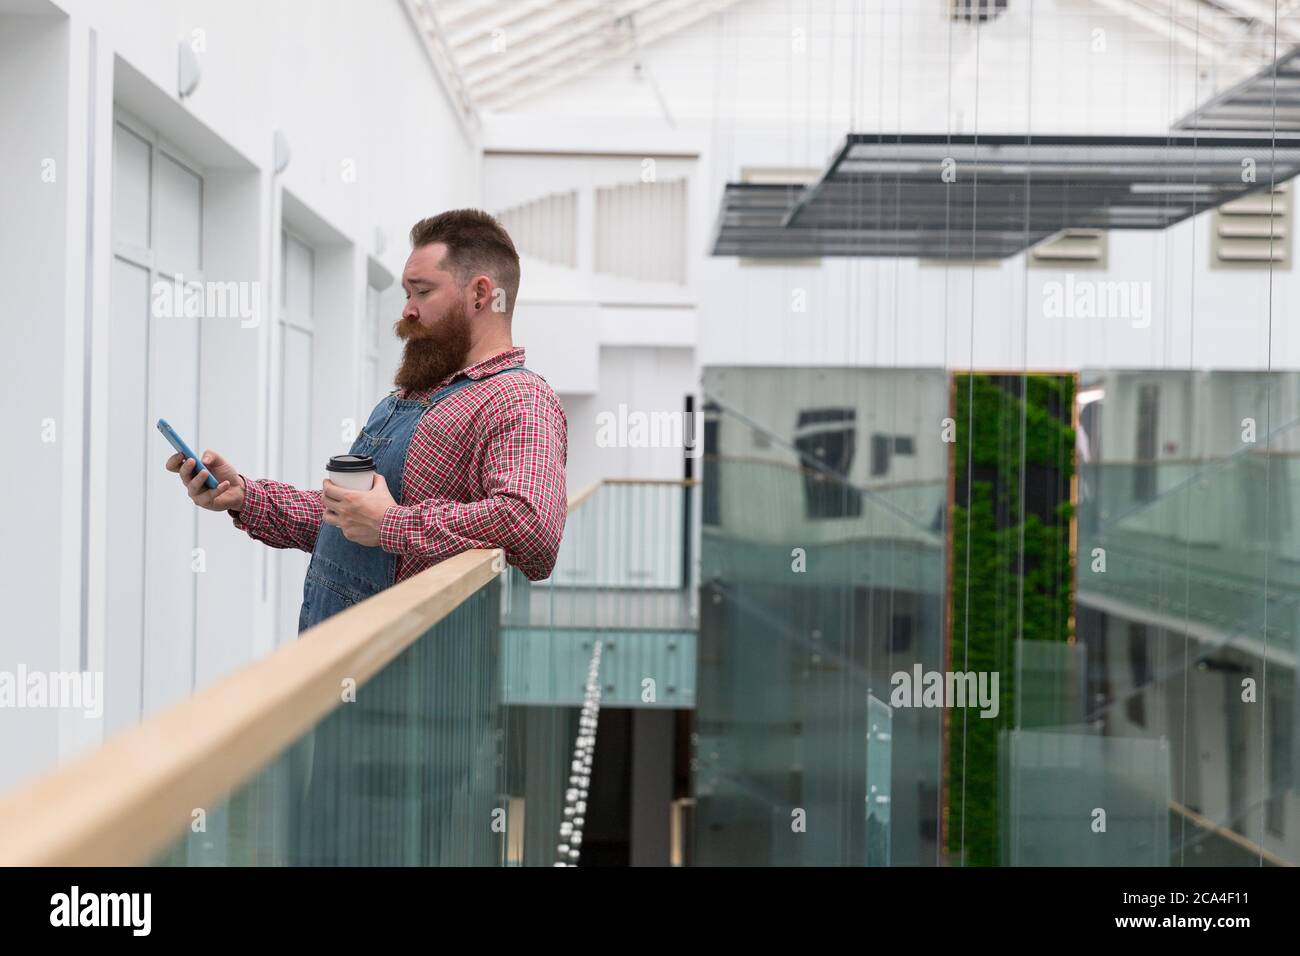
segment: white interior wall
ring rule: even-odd
[[[11,619],[0,647],[0,669],[107,670],[108,518],[118,495],[132,493],[112,483],[113,450],[109,443],[113,110],[125,107],[194,157],[204,176],[204,280],[257,284],[258,318],[246,326],[228,316],[197,320],[200,386],[198,423],[186,439],[223,452],[248,476],[271,476],[279,456],[272,398],[280,390],[270,302],[277,300],[282,196],[285,189],[338,232],[340,256],[323,286],[340,318],[321,370],[337,387],[321,399],[312,460],[335,452],[344,418],[356,416],[362,361],[358,348],[369,258],[390,275],[401,272],[411,222],[444,209],[480,204],[478,135],[458,122],[401,4],[298,0],[278,4],[103,0],[0,0],[0,133],[5,143],[0,198],[8,222],[24,225],[3,230],[0,272],[9,288],[3,323],[10,362],[1,386],[7,406],[31,411],[6,420],[10,448],[23,454],[25,466],[0,479],[0,490],[24,503],[9,527],[23,547],[6,549],[3,568]],[[202,512],[195,517],[206,566],[196,584],[196,635],[183,661],[200,687],[274,647],[276,595],[267,549],[231,528],[227,515]],[[0,790],[100,740],[106,725],[75,712],[0,711]],[[201,81],[184,102],[176,94],[177,42],[184,37],[200,47]],[[390,331],[401,302],[389,287],[381,330],[381,375],[390,377],[400,351]],[[283,175],[272,174],[273,132],[282,129],[293,154]],[[39,440],[44,418],[55,422],[57,441]],[[40,181],[46,157],[54,162],[54,181]],[[157,448],[159,470],[167,449]]]
[[[194,678],[196,686],[203,686],[241,666],[259,651],[260,563],[243,534],[231,534],[227,515],[201,512],[197,515],[199,544],[204,550],[207,571],[197,576]],[[248,428],[246,422],[261,422],[262,378],[268,370],[261,355],[257,329],[243,328],[244,321],[215,317],[200,319],[200,415],[192,441],[207,443],[240,464],[254,463],[260,427]],[[267,219],[266,178],[256,168],[208,168],[205,174],[205,266],[208,276],[264,285],[267,240],[262,228]],[[264,304],[258,303],[262,326],[269,326]]]
[[[176,494],[176,480],[157,465],[170,452],[151,425],[163,417],[182,435],[195,435],[199,423],[201,322],[183,313],[184,301],[176,301],[176,283],[203,279],[205,187],[202,166],[140,119],[120,110],[115,113],[112,134],[112,269],[108,339],[109,442],[114,454],[117,492],[106,515],[105,728],[109,733],[187,695],[193,689],[196,634],[196,586],[205,563],[198,548],[196,510],[183,495]]]
[[[65,488],[68,460],[79,458],[81,406],[65,407],[66,353],[80,346],[80,337],[68,321],[83,287],[80,281],[69,282],[76,250],[68,235],[69,209],[85,184],[67,158],[75,138],[68,100],[71,82],[69,25],[64,18],[46,15],[12,15],[0,7],[0,198],[0,278],[6,290],[0,314],[5,343],[0,384],[7,412],[0,420],[0,436],[13,458],[13,467],[0,471],[0,490],[11,504],[5,524],[5,547],[0,550],[0,591],[5,597],[5,626],[0,629],[0,668],[13,673],[20,664],[33,671],[59,670],[65,656],[78,656],[76,597],[64,589],[80,587],[78,577],[65,574],[64,549],[78,541],[80,526],[60,523],[64,498],[77,499],[78,479]],[[55,711],[0,709],[0,790],[17,779],[18,768],[42,765],[57,753],[61,719]],[[74,729],[83,717],[70,714]]]
[[[628,476],[642,478],[682,478],[684,450],[674,447],[651,447],[639,441],[626,447],[602,447],[598,414],[608,411],[615,422],[620,418],[619,405],[626,404],[628,413],[675,413],[684,411],[685,397],[696,390],[693,359],[689,350],[673,348],[629,347],[606,346],[601,349],[601,386],[592,403],[585,408],[576,408],[570,413],[569,428],[570,455],[575,465],[570,485],[575,488],[584,487],[582,477],[591,462],[591,479],[607,476]],[[660,434],[657,438],[662,445],[677,436]],[[647,432],[647,442],[655,441],[657,436]],[[629,436],[636,422],[629,422]]]

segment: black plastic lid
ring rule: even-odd
[[[331,456],[327,465],[327,471],[338,472],[362,472],[374,470],[374,462],[372,456],[348,455]]]

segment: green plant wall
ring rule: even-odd
[[[951,569],[950,670],[999,673],[999,707],[997,717],[982,718],[977,708],[949,710],[946,798],[946,844],[951,865],[996,865],[999,861],[999,732],[1017,726],[1015,644],[1018,634],[1026,641],[1069,641],[1072,607],[1070,544],[1070,483],[1074,470],[1073,375],[955,375],[954,503],[951,523]]]

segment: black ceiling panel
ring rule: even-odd
[[[1241,196],[1294,177],[1300,170],[1300,138],[1197,132],[1155,137],[875,135],[851,134],[816,184],[726,185],[713,254],[754,257],[865,256],[944,258],[1005,258],[1066,228],[1160,229]]]

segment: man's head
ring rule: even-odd
[[[507,232],[493,217],[477,209],[451,210],[415,223],[410,234],[412,249],[403,272],[402,283],[407,301],[394,331],[407,343],[395,383],[403,388],[427,389],[465,366],[468,355],[481,342],[507,341],[520,278],[519,257]]]

